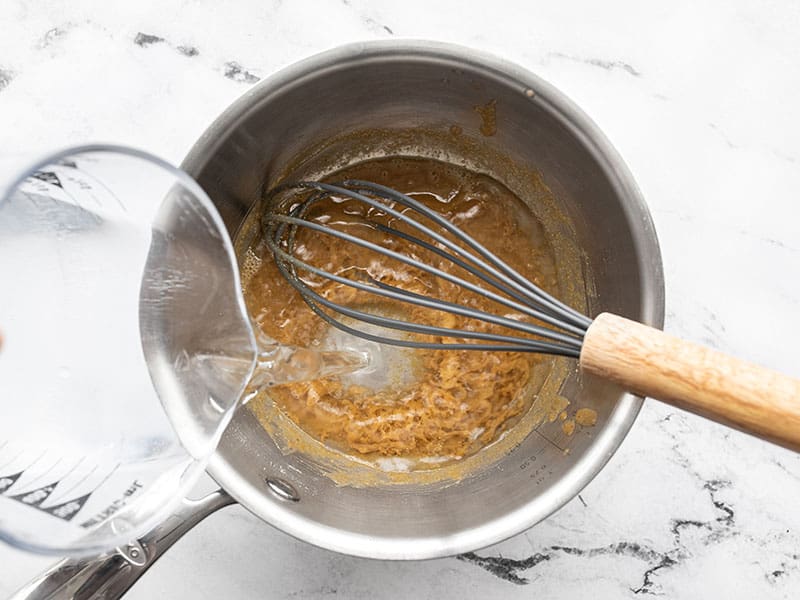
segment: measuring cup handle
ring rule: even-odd
[[[113,551],[97,557],[77,559],[69,558],[63,560],[19,590],[10,600],[76,600],[119,599],[159,557],[189,530],[206,517],[221,508],[235,502],[227,493],[220,489],[198,500],[184,499],[180,507],[170,516],[143,537]]]

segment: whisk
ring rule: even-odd
[[[591,319],[554,297],[514,270],[471,236],[416,199],[380,184],[352,179],[340,183],[302,182],[283,185],[271,192],[270,197],[281,196],[286,212],[279,212],[274,205],[263,215],[264,237],[284,278],[298,291],[311,309],[330,325],[348,333],[375,342],[413,348],[447,350],[535,352],[577,358],[582,370],[616,383],[635,394],[655,398],[785,446],[800,452],[800,381],[698,345],[668,335],[656,329],[610,313],[602,313]],[[414,268],[478,294],[531,319],[533,323],[410,291],[359,272],[360,278],[347,277],[308,263],[297,256],[297,234],[301,228],[335,238]],[[314,205],[332,197],[354,200],[390,217],[390,226],[364,217],[364,223],[375,230],[404,240],[453,264],[473,276],[472,281],[443,270],[414,257],[308,218]],[[508,333],[439,327],[358,309],[326,298],[301,277],[302,272],[392,301],[458,315],[498,326]],[[391,226],[392,221],[406,223],[406,232]],[[409,339],[406,333],[425,334],[423,339]]]

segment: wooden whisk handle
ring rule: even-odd
[[[800,452],[800,381],[759,366],[666,334],[661,331],[609,313],[602,313],[594,321],[586,333],[580,359],[581,369],[619,384],[629,391],[662,401]]]

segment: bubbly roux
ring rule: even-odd
[[[274,387],[269,398],[257,398],[252,402],[273,402],[306,433],[338,450],[364,458],[403,457],[428,463],[464,458],[496,440],[532,405],[537,389],[531,389],[533,367],[552,358],[531,353],[423,350],[403,350],[391,354],[393,362],[378,379],[379,385],[367,385],[336,377]],[[557,297],[558,289],[553,251],[542,227],[529,208],[503,185],[485,175],[429,159],[385,158],[356,164],[327,178],[331,182],[353,177],[383,184],[414,197],[459,226],[527,278]],[[523,321],[529,318],[422,271],[318,233],[301,232],[295,254],[307,262],[352,278],[363,272],[377,280],[421,294],[463,304]],[[325,347],[331,337],[330,327],[310,310],[301,297],[281,276],[265,243],[260,242],[248,250],[250,272],[244,274],[246,304],[252,317],[265,334],[287,344]],[[335,198],[316,205],[310,218],[417,258],[468,280],[475,280],[460,268],[413,244],[363,225],[362,216],[409,232],[405,226],[356,201]],[[322,295],[337,302],[412,321],[441,327],[510,333],[502,328],[446,313],[384,301],[333,282],[309,277],[308,282]],[[409,339],[437,339],[409,333]]]

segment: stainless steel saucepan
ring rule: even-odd
[[[627,168],[602,134],[581,111],[550,85],[516,65],[463,48],[428,42],[376,42],[343,46],[295,64],[256,85],[218,118],[196,144],[182,165],[212,198],[233,237],[265,190],[285,176],[383,153],[431,153],[412,144],[414,132],[441,142],[435,157],[462,160],[490,174],[524,197],[534,168],[540,189],[548,189],[567,216],[563,231],[580,249],[575,258],[592,283],[581,291],[589,315],[608,310],[660,328],[664,321],[663,274],[658,244],[649,213]],[[17,597],[46,598],[57,592],[76,598],[120,596],[183,532],[220,507],[237,501],[263,520],[304,541],[341,553],[380,559],[423,559],[452,555],[491,545],[537,524],[576,495],[605,465],[632,425],[643,400],[570,370],[559,389],[576,406],[589,406],[597,412],[597,425],[572,436],[563,435],[559,422],[547,422],[528,435],[513,451],[455,483],[358,487],[337,485],[313,468],[301,453],[284,454],[247,408],[238,410],[207,470],[222,489],[199,501],[187,501],[175,516],[142,539],[96,560],[65,560],[21,591]]]

